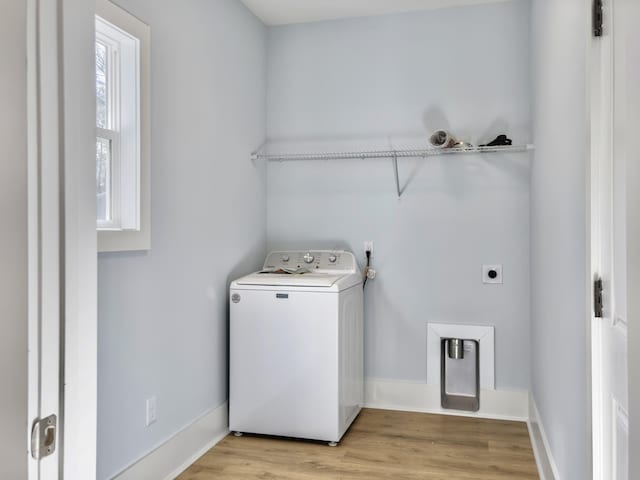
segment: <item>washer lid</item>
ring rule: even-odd
[[[329,287],[330,287],[346,275],[314,273],[296,274],[286,274],[264,273],[257,272],[237,280],[235,283],[239,285],[283,286]]]

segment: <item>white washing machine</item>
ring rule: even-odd
[[[231,431],[319,440],[337,444],[359,412],[363,402],[363,279],[353,254],[345,251],[288,251],[271,253],[267,257],[263,270],[234,281],[230,288],[230,386],[229,419]],[[283,273],[305,268],[306,273]]]

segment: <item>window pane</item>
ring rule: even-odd
[[[107,80],[108,62],[107,47],[103,44],[97,41],[95,44],[96,80],[96,125],[100,128],[108,128],[108,103]]]
[[[111,164],[111,144],[110,140],[102,138],[97,138],[96,147],[96,167],[97,209],[97,218],[98,222],[107,222],[111,221],[112,201]]]

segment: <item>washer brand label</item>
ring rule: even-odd
[[[240,302],[241,298],[241,297],[238,293],[234,293],[231,298],[232,302],[237,304],[238,303]]]
[[[289,295],[287,294],[278,293],[277,295],[276,293],[276,298],[281,299],[288,299],[289,297]]]

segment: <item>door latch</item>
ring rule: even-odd
[[[57,432],[57,419],[56,415],[51,415],[43,419],[39,419],[34,422],[31,435],[31,454],[34,459],[39,460],[55,453]]]
[[[593,291],[594,297],[594,316],[597,318],[603,318],[603,282],[601,278],[597,278],[594,282],[594,287]]]

